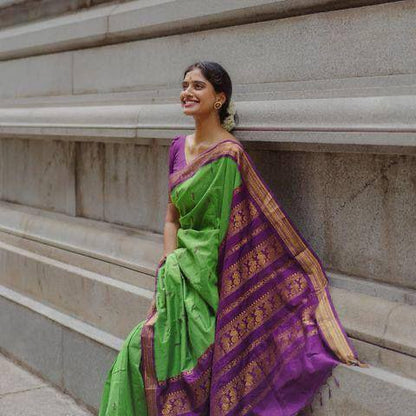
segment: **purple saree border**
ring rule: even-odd
[[[217,273],[220,274],[220,270],[224,269],[223,268],[226,253],[225,251],[226,247],[225,246],[226,238],[224,238],[219,247],[218,268]],[[246,233],[245,226],[243,230],[238,232],[227,240],[228,245],[236,244],[241,238],[243,231]],[[261,220],[258,216],[256,219],[251,222],[248,226],[252,226],[256,227],[260,225],[261,224]]]
[[[329,281],[329,280],[322,262],[320,258],[316,253],[311,246],[305,239],[302,234],[292,221],[285,210],[282,206],[274,193],[263,179],[260,173],[256,167],[250,156],[241,145],[237,144],[241,147],[252,169],[253,169],[261,183],[274,200],[275,203],[284,215],[286,219],[293,229],[295,233],[299,236],[301,240],[309,250],[313,256],[317,260],[328,285]],[[357,357],[357,353],[340,321],[339,317],[331,300],[329,302],[330,308],[334,315],[339,327],[355,357]],[[224,157],[229,157],[235,161],[243,182],[246,187],[240,164],[238,162],[232,155],[225,155],[215,158]],[[273,229],[274,234],[279,238],[286,249],[290,252],[290,251],[287,245],[280,237],[277,232]],[[251,202],[255,204],[256,208],[262,213],[256,201],[255,201],[248,192],[248,197],[250,198]],[[329,290],[328,292],[328,286],[324,289],[330,300]],[[304,273],[309,283],[312,284],[308,275]],[[329,345],[324,333],[321,333],[328,345]],[[301,265],[298,263],[300,268],[303,269]],[[297,263],[299,261],[294,258]],[[265,220],[270,223],[268,219]]]
[[[231,237],[230,236],[229,241],[228,240],[229,245],[233,245],[239,242],[244,234],[246,233],[248,228],[257,227],[262,224],[262,219],[259,217],[257,217],[243,228]]]
[[[299,236],[302,241],[309,250],[318,262],[326,279],[327,283],[329,283],[329,280],[322,262],[319,256],[315,252],[308,242],[305,239],[302,234],[295,225],[290,218],[287,213],[282,207],[275,194],[274,193],[263,179],[254,163],[249,154],[246,151],[245,154],[252,168],[257,175],[259,179],[262,184],[270,194],[281,211],[285,215],[286,219],[293,229]],[[344,336],[351,350],[354,354],[357,358],[357,354],[356,350],[349,339],[343,326],[341,323],[337,313],[331,300],[329,303],[332,311],[340,329]],[[325,289],[326,293],[329,294],[328,285]],[[328,343],[324,334],[322,335],[327,343]],[[287,247],[286,243],[285,245],[286,249]]]
[[[289,357],[297,350],[302,349],[293,357],[287,361],[289,363],[297,359],[303,352],[305,344],[304,342],[305,336],[299,336],[294,341],[281,355],[281,362],[278,362],[266,375],[263,381],[253,390],[245,396],[241,398],[238,405],[226,415],[230,416],[234,415],[239,416],[243,408],[248,405],[260,395],[268,386],[269,391],[276,388],[273,383],[276,373],[288,357]],[[319,335],[313,335],[309,338],[319,339]],[[299,410],[304,408],[304,404],[301,404]],[[320,379],[316,384],[319,386],[321,385]],[[332,366],[328,371],[329,375],[332,370]],[[252,407],[258,406],[258,402]],[[279,416],[278,414],[274,414],[274,416]],[[274,337],[273,333],[270,337]]]
[[[272,327],[278,323],[281,324],[282,319],[295,320],[299,320],[299,316],[296,312],[288,310],[289,309],[288,305],[284,305],[284,306],[274,313],[264,324],[253,331],[251,331],[250,335],[246,337],[244,342],[241,343],[230,351],[225,355],[218,360],[213,364],[213,373],[217,372],[221,368],[229,362],[236,358],[246,347],[246,343],[251,343],[251,341],[256,339],[263,334],[271,330]],[[299,306],[299,311],[302,311],[312,305],[309,304],[303,304]],[[291,323],[285,321],[281,329],[288,329]]]
[[[179,375],[170,379],[168,379],[161,383],[159,383],[160,390],[166,393],[166,391],[172,393],[182,389],[184,384],[187,385],[196,381],[210,368],[212,359],[213,349],[213,344],[211,344],[207,350],[200,358],[197,362],[196,366],[192,370],[184,371]]]
[[[286,254],[277,260],[251,278],[238,289],[227,297],[221,304],[221,309],[225,308],[237,300],[246,290],[248,285],[255,285],[261,281],[264,278],[270,274],[270,269],[282,267],[288,260],[287,255]],[[253,298],[258,298],[265,294],[271,286],[276,285],[276,280],[278,277],[277,275],[259,288],[240,304],[247,306]],[[238,313],[235,309],[220,317],[221,321],[217,323],[217,330],[221,329],[231,321]],[[282,280],[278,283],[283,283],[288,277],[292,275],[295,270],[294,266],[288,266],[287,270],[284,270],[280,276]],[[221,312],[220,307],[219,309],[219,315]]]
[[[322,367],[320,370],[321,377],[314,381],[313,385],[308,384],[307,388],[311,393],[309,398],[302,402],[297,402],[296,409],[292,409],[291,415],[296,416],[299,411],[306,408],[313,400],[316,393],[332,373],[333,369],[338,363],[338,362],[334,360],[329,355],[325,355],[328,361],[323,363]],[[264,382],[259,385],[257,389],[253,391],[253,395],[259,394],[268,387],[272,387],[272,381],[271,383],[268,376]],[[249,402],[248,397],[244,397],[241,401],[235,413],[237,416],[242,406]],[[270,397],[275,396],[275,387],[273,386],[262,400],[267,402],[267,398]],[[319,335],[312,335],[309,340],[310,343],[318,342],[322,345],[322,342]],[[301,338],[298,338],[299,344],[294,346],[285,356],[289,355],[295,350],[301,346]],[[258,409],[262,403],[256,403],[253,407],[252,412],[257,415]],[[287,362],[295,361],[301,353],[299,354]],[[278,365],[276,365],[273,371],[270,372],[269,375],[277,370]],[[273,416],[280,416],[278,414],[273,413]]]
[[[265,241],[273,232],[269,229],[261,231],[261,233],[252,238],[244,244],[237,250],[233,254],[229,255],[225,258],[224,257],[224,262],[223,267],[226,269],[230,267],[236,263],[239,257],[243,256],[252,249],[251,243],[256,245],[261,243]]]
[[[145,394],[148,407],[148,415],[151,416],[155,415],[159,413],[158,404],[158,397],[157,392],[158,382],[156,372],[154,337],[154,321],[152,321],[157,315],[157,308],[155,303],[152,309],[147,316],[141,332],[142,355],[139,367],[143,369],[143,378],[145,390]],[[165,263],[166,259],[164,261],[158,264],[155,282],[155,295],[157,291],[158,278],[160,270]],[[149,364],[149,359],[151,362],[151,367]],[[152,394],[152,389],[155,392]],[[150,382],[153,385],[149,385]]]
[[[247,197],[250,201],[255,206],[258,211],[260,215],[256,219],[265,221],[273,228],[269,231],[262,231],[259,236],[254,237],[251,241],[255,241],[258,242],[257,237],[267,233],[267,236],[273,235],[286,250],[286,253],[282,257],[282,258],[286,256],[286,261],[292,259],[298,266],[298,271],[302,273],[308,283],[310,288],[313,290],[313,285],[307,273],[303,270],[302,266],[292,253],[290,251],[287,245],[280,236],[274,229],[267,218],[262,212],[256,201],[248,194]],[[229,267],[232,263],[227,261],[226,253],[222,253],[224,257],[222,262],[223,266],[223,269]],[[233,294],[227,296],[223,301],[229,303],[229,299]],[[271,263],[267,268],[275,267],[275,265]],[[228,246],[224,246],[223,249],[225,252]],[[251,279],[245,284],[251,283]],[[230,246],[232,241],[231,239],[230,239]],[[240,238],[240,233],[238,233],[238,234]],[[278,204],[278,205],[280,209],[280,205]],[[249,223],[253,224],[254,222]],[[243,230],[245,230],[246,226]],[[233,301],[234,299],[230,300]]]

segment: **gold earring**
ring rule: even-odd
[[[218,110],[221,108],[222,104],[220,101],[218,101],[214,103],[214,107],[217,111]]]

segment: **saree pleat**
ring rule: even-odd
[[[200,155],[189,165],[169,176],[170,198],[180,213],[177,247],[158,267],[156,274],[155,304],[147,319],[133,329],[109,373],[101,401],[100,416],[193,415],[229,416],[233,415],[294,416],[307,405],[338,363],[360,364],[334,309],[328,289],[328,280],[319,259],[296,229],[256,170],[253,163],[240,144],[232,140],[223,140]]]

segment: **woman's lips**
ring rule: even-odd
[[[184,103],[184,107],[187,108],[192,106],[196,104],[198,104],[198,102],[196,102],[188,101]]]

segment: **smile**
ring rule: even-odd
[[[183,105],[186,107],[189,107],[193,105],[199,103],[196,101],[188,100],[184,102],[183,101]]]

